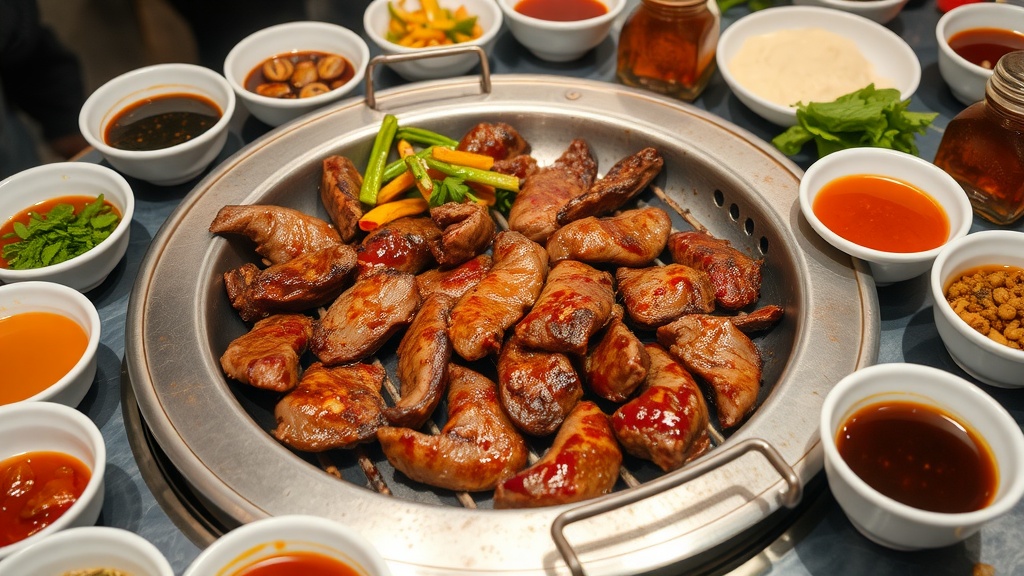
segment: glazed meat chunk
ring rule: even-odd
[[[430,217],[442,231],[439,239],[429,245],[435,259],[441,267],[453,267],[468,261],[486,250],[490,245],[496,233],[496,224],[489,214],[486,206],[474,203],[461,203],[449,202],[430,210]]]
[[[760,386],[762,371],[762,359],[754,343],[726,317],[697,314],[684,316],[673,322],[658,329],[657,338],[690,372],[699,376],[713,387],[720,426],[726,429],[735,426],[754,410]]]
[[[289,391],[298,384],[300,375],[300,358],[307,348],[312,331],[312,318],[301,314],[277,314],[257,321],[250,331],[231,342],[220,359],[221,366],[226,375],[238,381],[258,388],[279,392]]]
[[[510,210],[508,221],[510,229],[521,233],[535,242],[544,243],[551,234],[558,228],[557,213],[569,200],[587,191],[595,179],[597,171],[597,164],[587,143],[580,138],[572,141],[567,150],[550,166],[539,167],[524,180]]]
[[[499,484],[494,495],[494,506],[498,509],[541,507],[582,501],[609,493],[616,483],[622,460],[622,453],[606,414],[593,402],[583,401],[578,404],[564,422],[548,451],[533,465]]]
[[[226,272],[223,277],[226,290],[231,303],[244,321],[251,322],[275,313],[299,312],[328,304],[344,291],[349,283],[356,265],[356,255],[354,249],[344,244],[335,244],[329,247],[302,255],[282,264],[275,264],[262,270],[252,263],[245,264],[239,268]]]
[[[210,232],[216,234],[234,234],[246,236],[256,243],[256,252],[262,256],[271,264],[280,264],[285,263],[299,256],[333,246],[342,242],[338,233],[329,223],[296,210],[279,206],[267,205],[228,205],[220,209],[209,227]]]
[[[649,266],[664,250],[671,230],[671,219],[664,210],[653,206],[639,209],[625,211],[618,215],[605,218],[588,217],[571,222],[554,232],[549,238],[546,245],[550,260],[554,262],[569,259],[595,264],[607,264],[616,266],[635,267]]]
[[[499,398],[505,411],[520,430],[534,436],[543,436],[553,433],[560,425],[582,396],[583,392],[581,381],[570,359],[565,354],[527,349],[513,336],[505,345],[498,359]]]
[[[709,420],[708,411],[701,390],[690,374],[667,352],[658,344],[648,344],[646,348],[650,359],[650,371],[641,394],[616,410],[611,419],[616,436],[626,451],[633,455],[653,462],[666,472],[676,469],[707,451],[710,445],[707,429]]]
[[[358,249],[358,277],[365,277],[384,269],[389,269],[416,274],[435,264],[431,246],[441,238],[441,231],[429,217],[405,217],[390,222],[376,229],[364,238]]]
[[[333,154],[324,159],[322,165],[322,176],[320,188],[320,199],[343,242],[351,242],[358,232],[358,222],[363,214],[362,206],[358,199],[363,179],[361,174],[349,158]]]
[[[603,177],[598,180],[583,194],[571,199],[558,211],[557,218],[559,224],[564,225],[583,218],[610,214],[623,206],[648,186],[662,169],[664,162],[659,152],[655,148],[647,147],[617,162]]]
[[[525,442],[505,415],[497,401],[495,384],[480,374],[453,363],[449,368],[450,380],[448,395],[448,419],[439,435],[428,435],[409,428],[383,427],[377,433],[383,452],[394,467],[415,481],[450,490],[471,491],[491,490],[501,481],[511,476],[526,465],[528,454]]]
[[[386,424],[382,411],[385,405],[379,391],[386,374],[382,367],[366,364],[353,364],[335,367],[326,367],[319,363],[313,363],[305,372],[298,386],[279,401],[275,408],[276,427],[273,434],[279,441],[298,450],[317,452],[341,448],[349,448],[374,439],[378,429]]]
[[[478,360],[499,351],[506,331],[519,321],[536,300],[542,289],[547,272],[547,253],[542,247],[516,232],[504,231],[496,236],[493,247],[493,266],[486,276],[460,298],[451,312],[449,327],[453,346],[460,356],[469,361]]]
[[[609,322],[607,326],[599,335],[596,343],[587,354],[584,363],[585,378],[591,391],[603,398],[615,402],[624,402],[647,377],[650,361],[646,348],[636,335],[623,322],[621,309]]]
[[[420,304],[420,298],[413,275],[388,269],[368,277],[360,279],[333,302],[322,318],[314,322],[310,348],[320,361],[329,366],[337,365],[362,360],[375,352],[395,333],[409,324]]]
[[[620,268],[615,272],[619,291],[630,319],[639,327],[645,329],[654,329],[675,319],[684,314],[713,312],[715,303],[714,294],[708,276],[703,272],[677,263],[640,269]]]
[[[762,259],[755,260],[736,249],[726,240],[716,238],[705,232],[688,231],[674,233],[669,237],[668,248],[675,262],[705,271],[708,275],[714,288],[716,300],[721,307],[730,310],[737,310],[756,302],[760,292]]]
[[[515,327],[515,335],[525,346],[547,351],[584,355],[591,337],[606,324],[610,317],[615,300],[612,275],[580,262],[567,260],[558,263],[550,271],[542,291],[532,309]]]
[[[530,148],[528,143],[515,128],[505,123],[499,122],[495,123],[480,123],[471,128],[463,137],[457,146],[458,150],[481,154],[499,160],[509,159],[529,152]]]
[[[447,294],[457,300],[472,288],[490,271],[492,264],[492,258],[490,254],[482,254],[456,267],[444,270],[437,268],[430,269],[417,275],[416,280],[421,296],[425,299],[435,292]]]

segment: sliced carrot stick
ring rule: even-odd
[[[415,184],[415,177],[408,169],[391,180],[381,188],[378,194],[378,204],[388,203],[404,194],[408,190]]]
[[[371,231],[384,224],[402,217],[418,214],[424,212],[428,209],[428,202],[421,198],[407,198],[378,205],[363,215],[359,222],[360,229],[364,231]]]
[[[435,159],[452,164],[471,167],[483,170],[490,170],[494,163],[494,159],[488,156],[471,152],[461,151],[439,146],[435,146],[432,150],[432,155]]]

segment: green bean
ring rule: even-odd
[[[454,148],[458,146],[459,142],[447,136],[425,129],[413,127],[399,127],[397,137],[412,142],[424,145],[437,145],[450,147]]]
[[[429,198],[433,191],[433,181],[428,174],[424,159],[413,155],[403,159],[412,173],[416,182],[416,185],[420,192],[425,198]]]
[[[437,160],[431,157],[424,158],[428,167],[450,176],[454,176],[464,180],[492,186],[496,188],[518,192],[519,188],[519,178],[515,176],[469,167],[455,165]]]
[[[404,158],[400,158],[393,161],[384,168],[382,175],[382,183],[388,182],[404,172],[408,169]],[[433,146],[421,150],[416,153],[416,157],[424,158],[430,155],[433,148]]]
[[[363,203],[371,206],[375,205],[382,181],[382,177],[389,153],[397,131],[398,121],[394,115],[388,114],[382,120],[380,129],[375,139],[364,175],[363,182],[358,199]]]

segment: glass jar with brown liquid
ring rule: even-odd
[[[626,86],[639,87],[691,102],[703,91],[715,69],[715,53],[720,30],[720,15],[715,0],[643,0],[624,24],[618,42],[617,76]]]
[[[996,224],[1005,225],[1011,224],[1024,215],[1024,51],[1010,52],[999,59],[987,84],[985,99],[968,107],[951,121],[944,132],[934,163],[952,176],[965,190],[976,214]]]

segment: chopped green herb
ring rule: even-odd
[[[44,215],[31,211],[28,226],[21,222],[15,222],[13,226],[14,231],[3,236],[4,240],[15,237],[19,240],[4,246],[1,255],[10,269],[19,270],[39,268],[60,263],[85,253],[111,235],[120,219],[105,202],[101,194],[92,202],[85,206],[79,214],[75,215],[73,206],[69,204],[58,204]]]
[[[430,195],[429,206],[436,207],[449,202],[462,202],[467,199],[474,202],[478,200],[471,192],[469,186],[465,184],[463,179],[451,176],[447,176],[443,181],[435,182],[434,192]]]
[[[915,140],[916,134],[923,134],[937,114],[906,111],[910,101],[901,101],[899,91],[895,89],[876,89],[873,84],[862,89],[840,97],[833,102],[798,104],[796,114],[798,124],[789,128],[771,141],[784,154],[797,155],[806,143],[814,140],[819,158],[837,150],[856,147],[874,147],[887,148],[917,155],[918,149]]]

